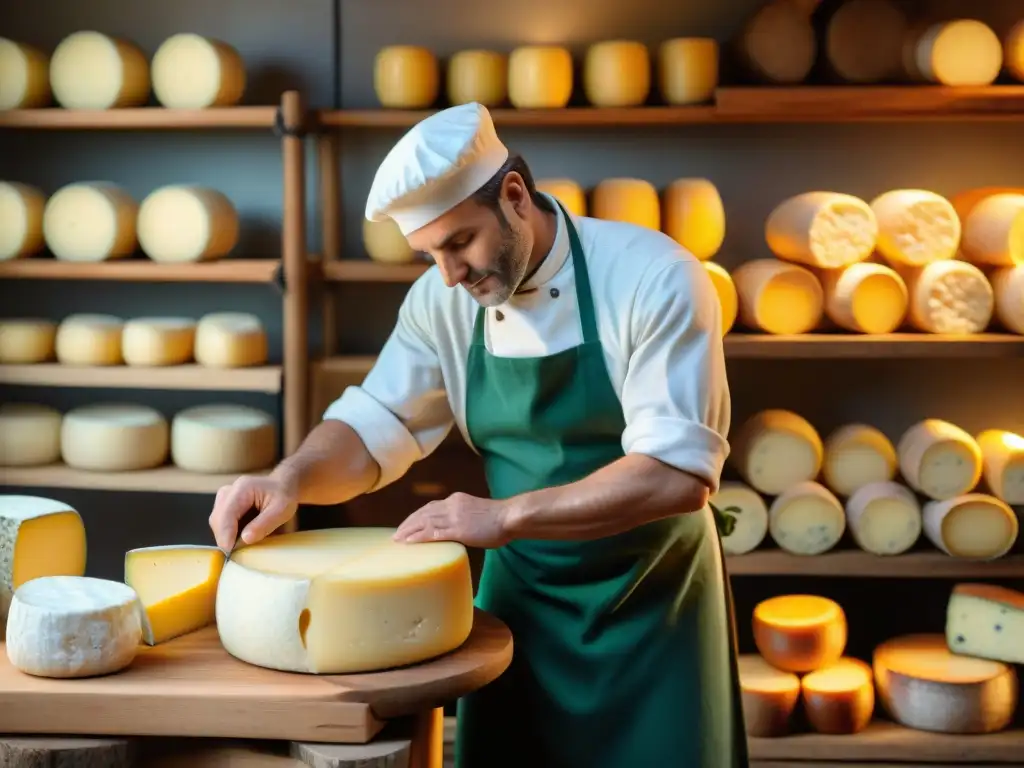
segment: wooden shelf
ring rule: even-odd
[[[838,550],[814,556],[796,556],[775,548],[726,557],[729,576],[766,575],[789,575],[876,578],[1024,578],[1024,555],[1011,555],[991,561],[983,561],[955,558],[938,551],[911,552],[902,555],[882,557],[858,550]]]
[[[0,111],[0,128],[87,130],[130,130],[166,129],[171,130],[273,128],[275,122],[278,106],[244,106],[199,110],[168,109],[159,107],[147,107],[104,110],[80,110],[57,108]]]
[[[187,472],[172,466],[161,467],[157,469],[115,473],[95,472],[73,469],[60,464],[51,466],[23,468],[0,467],[0,486],[17,486],[47,488],[63,488],[87,490],[132,491],[141,492],[214,494],[220,487],[232,483],[239,475],[201,474]],[[270,470],[246,474],[268,474]]]
[[[275,281],[281,262],[277,259],[225,259],[218,261],[173,264],[154,262],[148,259],[136,258],[98,262],[70,262],[49,258],[25,258],[0,262],[0,279],[9,278],[59,280],[96,280],[156,282],[269,283]]]
[[[208,367],[195,364],[160,367],[108,366],[75,366],[52,363],[26,365],[0,365],[0,384],[66,387],[86,387],[255,392],[275,394],[281,392],[282,374],[281,366],[267,366],[225,369]]]
[[[827,333],[780,336],[776,335],[737,332],[726,334],[724,344],[727,357],[739,359],[746,358],[939,358],[944,357],[963,358],[1024,357],[1024,336],[1000,333],[986,333],[967,335],[948,335],[917,333],[897,333],[881,335]]]
[[[400,264],[391,264],[376,262],[367,259],[363,260],[348,259],[322,262],[322,275],[327,282],[372,282],[395,283],[412,283],[434,265],[429,262]]]

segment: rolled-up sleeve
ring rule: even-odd
[[[651,270],[642,278],[629,321],[632,347],[621,396],[626,424],[622,439],[624,452],[645,454],[702,479],[713,493],[718,490],[722,469],[729,452],[728,437],[731,410],[720,322],[721,309],[715,289],[703,265],[688,258]]]
[[[443,440],[452,427],[454,419],[447,397],[438,356],[429,328],[429,274],[413,283],[402,304],[396,325],[367,376],[360,386],[349,387],[324,413],[324,420],[339,420],[352,427],[380,467],[380,476],[371,491],[379,489],[401,478],[415,462],[428,456]]]

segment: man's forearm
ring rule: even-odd
[[[703,508],[708,498],[708,487],[698,478],[643,455],[630,454],[574,483],[527,493],[509,499],[505,515],[507,532],[513,538],[560,540],[587,540],[613,535],[652,521],[678,514],[692,512]]]
[[[343,503],[371,489],[379,476],[380,469],[357,434],[349,425],[337,420],[327,420],[314,427],[295,453],[281,462],[271,475],[295,488],[299,504],[328,505]]]

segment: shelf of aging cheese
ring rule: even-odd
[[[215,494],[222,486],[229,485],[237,479],[238,474],[205,474],[190,472],[169,465],[148,470],[113,472],[98,472],[75,469],[62,464],[54,464],[38,467],[0,467],[0,487],[55,488],[107,491],[200,494]],[[270,474],[268,469],[245,474],[262,475]]]
[[[0,128],[13,129],[91,130],[134,130],[247,129],[272,129],[276,126],[279,106],[260,106],[215,107],[203,109],[174,109],[162,107],[146,107],[102,109],[69,109],[57,107],[26,109],[0,110]]]
[[[0,261],[0,279],[81,280],[95,280],[149,282],[202,282],[271,284],[279,279],[282,263],[279,258],[258,258],[254,259],[227,257],[214,261],[171,263],[158,263],[146,257],[135,257],[95,262],[72,262],[44,256],[34,256]]]

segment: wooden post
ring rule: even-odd
[[[318,206],[321,220],[322,259],[324,263],[335,261],[341,257],[343,214],[341,210],[341,197],[339,137],[335,132],[319,134],[317,138],[318,158],[318,169],[320,193]],[[323,316],[323,342],[322,355],[326,357],[337,353],[336,310],[335,296],[332,284],[322,285]]]
[[[443,768],[443,757],[444,711],[442,707],[421,713],[416,716],[413,729],[412,748],[409,764],[409,768]]]

